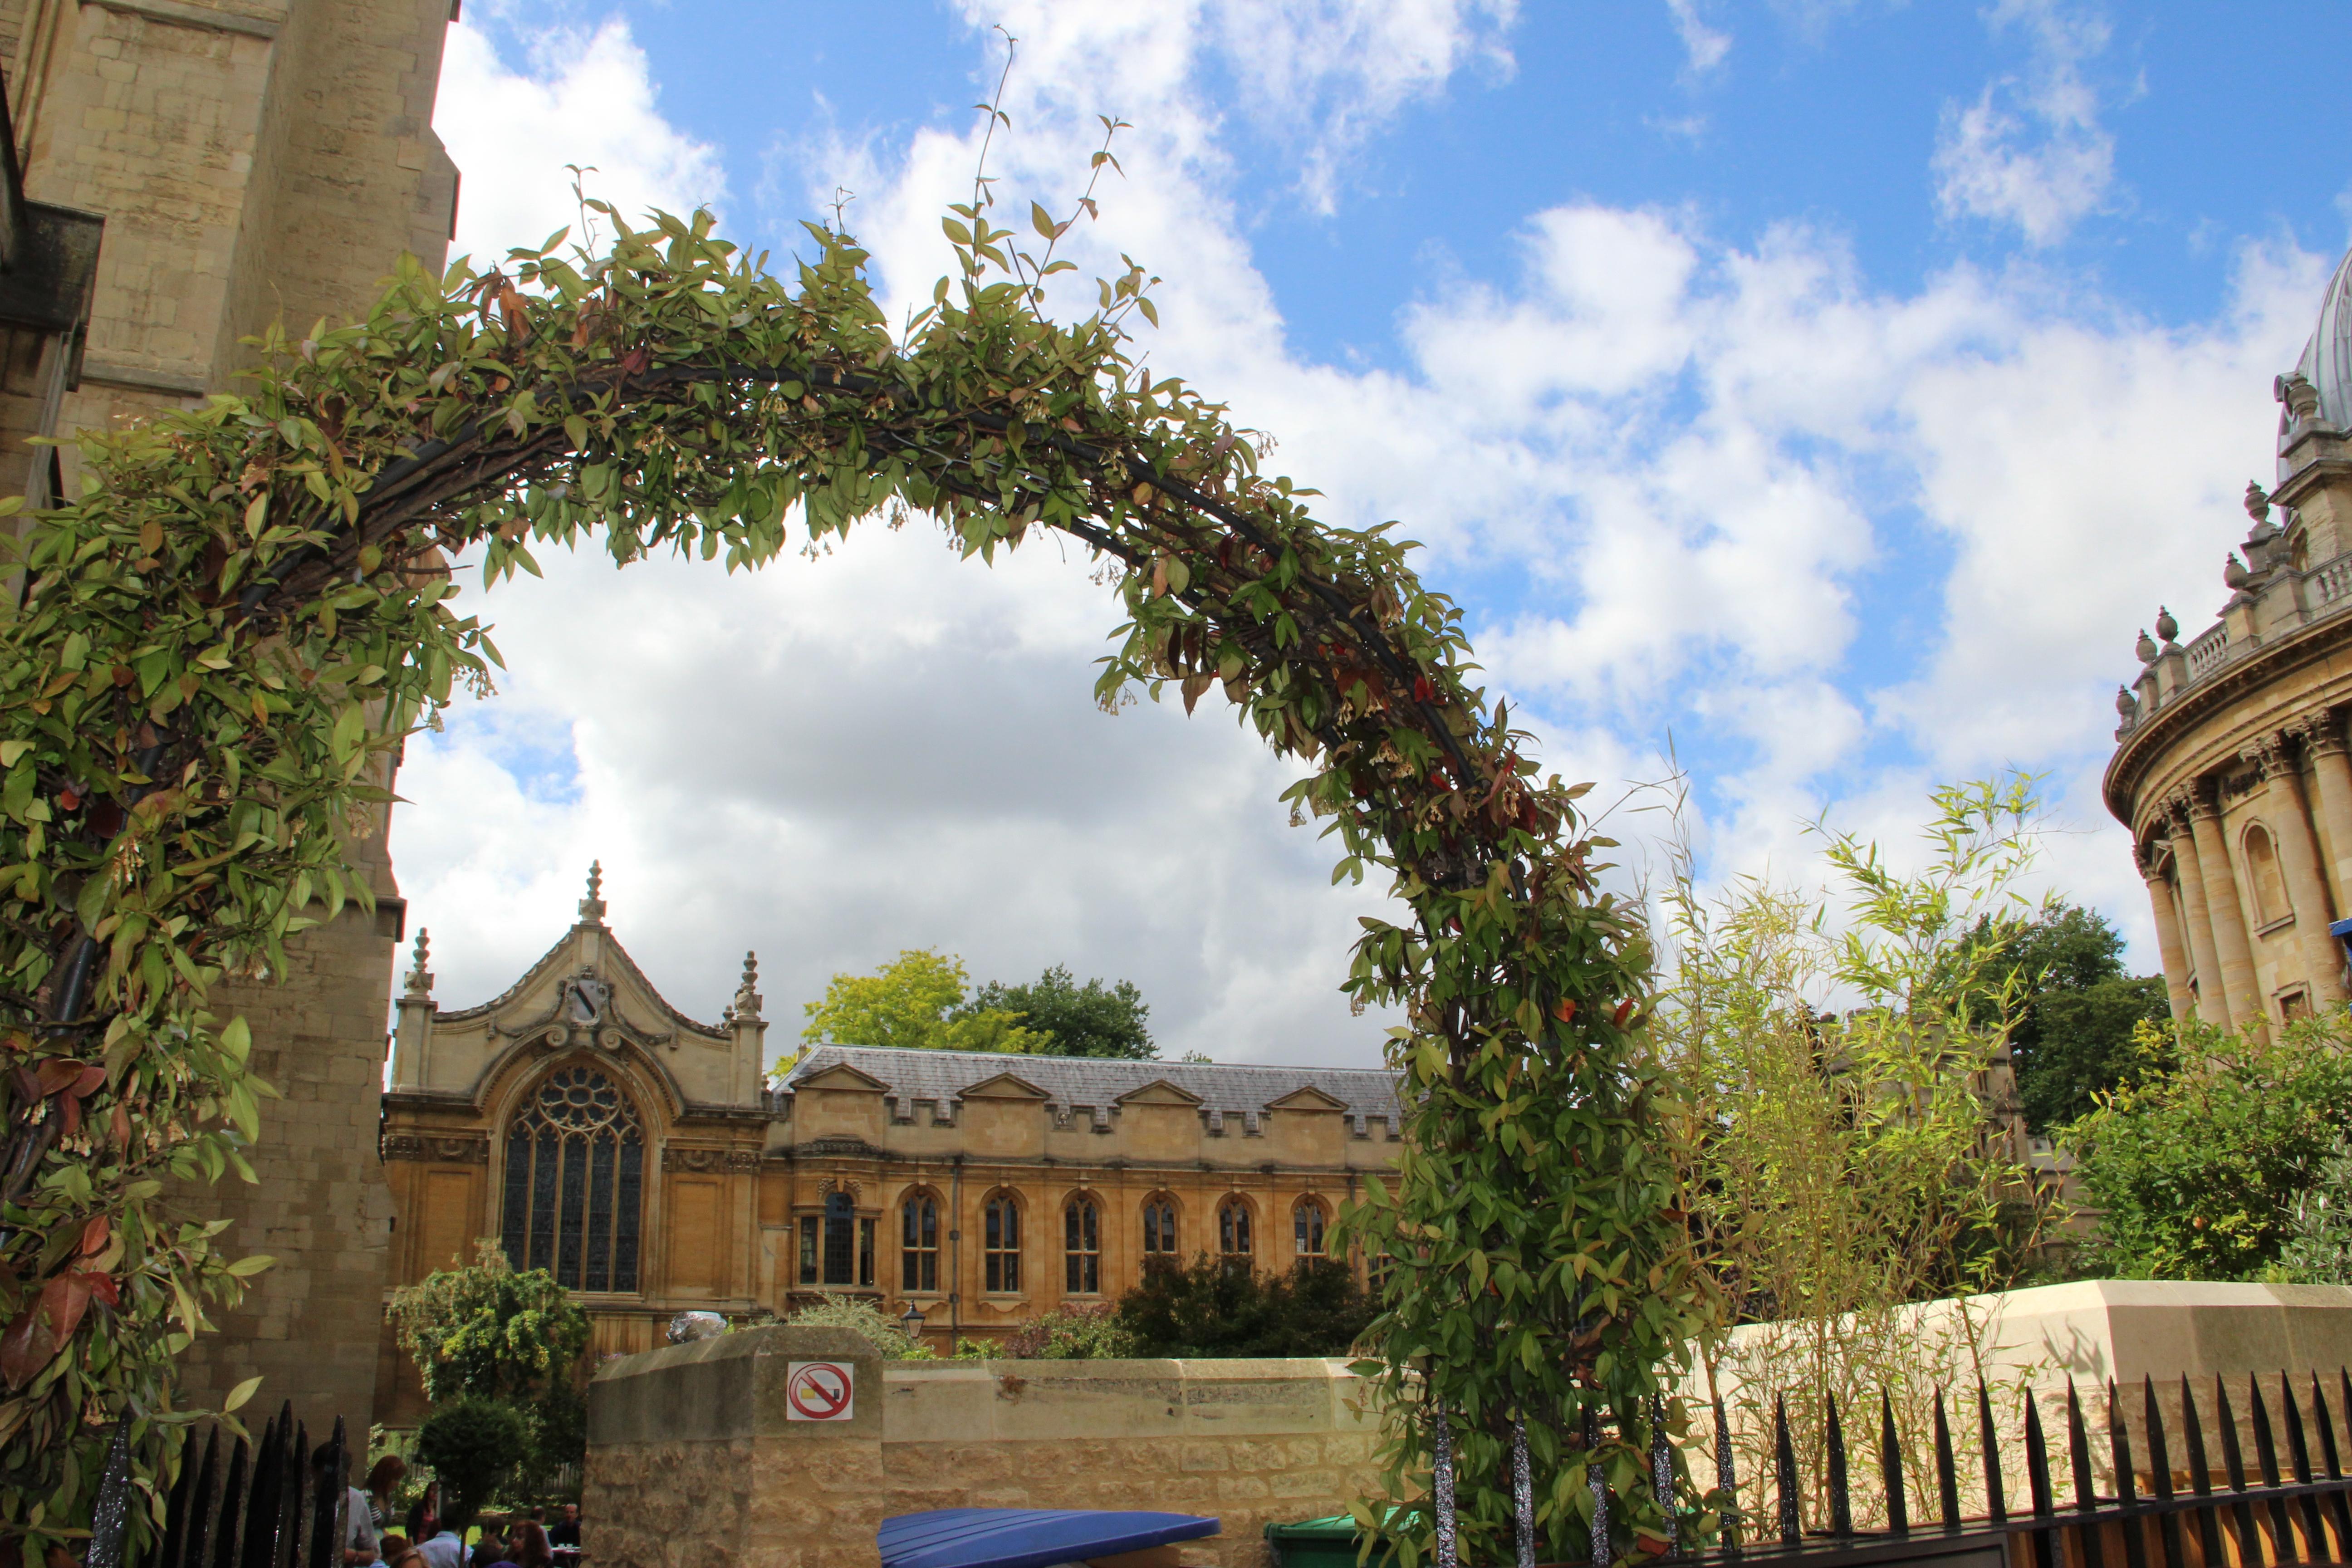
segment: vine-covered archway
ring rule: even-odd
[[[1391,1265],[1383,1327],[1396,1494],[1417,1491],[1438,1437],[1449,1439],[1470,1543],[1498,1556],[1509,1539],[1513,1432],[1523,1426],[1549,1552],[1587,1552],[1590,1465],[1607,1468],[1620,1547],[1659,1533],[1647,1488],[1654,1410],[1700,1311],[1637,1037],[1649,962],[1639,918],[1601,891],[1570,786],[1539,774],[1524,736],[1477,686],[1456,606],[1419,582],[1393,533],[1326,526],[1213,403],[1129,354],[1129,313],[1152,314],[1140,268],[1101,284],[1097,312],[1065,325],[1041,309],[1057,224],[1033,209],[1046,260],[1024,255],[977,204],[946,221],[962,276],[900,333],[887,331],[849,238],[813,227],[814,257],[783,281],[715,237],[708,216],[626,228],[604,255],[513,252],[505,273],[402,271],[364,322],[269,342],[249,394],[81,440],[82,493],[25,528],[23,606],[0,629],[0,1535],[48,1536],[85,1501],[106,1424],[130,1412],[142,1454],[160,1453],[172,1359],[248,1268],[162,1206],[163,1177],[222,1174],[257,1131],[244,1025],[206,1006],[219,979],[278,971],[289,934],[368,891],[342,865],[341,831],[381,801],[385,754],[497,658],[479,624],[451,612],[445,561],[478,547],[489,580],[534,566],[530,551],[597,533],[622,563],[663,547],[745,569],[878,514],[926,513],[983,562],[1045,529],[1067,533],[1114,563],[1125,616],[1098,694],[1172,687],[1189,708],[1217,685],[1271,746],[1308,764],[1286,797],[1330,824],[1342,876],[1389,875],[1411,920],[1364,922],[1346,988],[1405,1011],[1389,1047],[1408,1113],[1397,1183],[1341,1218]]]

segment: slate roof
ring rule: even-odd
[[[887,1086],[895,1116],[911,1118],[915,1102],[932,1100],[948,1115],[964,1090],[1008,1073],[1044,1090],[1058,1121],[1086,1109],[1097,1124],[1106,1122],[1120,1098],[1154,1082],[1165,1082],[1198,1098],[1213,1131],[1227,1115],[1242,1118],[1246,1132],[1256,1133],[1259,1113],[1271,1102],[1310,1086],[1346,1107],[1352,1131],[1365,1133],[1367,1118],[1385,1118],[1393,1129],[1402,1117],[1394,1076],[1386,1070],[1105,1059],[826,1045],[814,1048],[789,1071],[777,1093],[781,1101],[800,1081],[838,1066],[846,1066]]]

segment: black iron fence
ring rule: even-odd
[[[189,1429],[183,1444],[160,1537],[148,1551],[134,1551],[133,1541],[152,1535],[152,1531],[132,1531],[128,1423],[118,1426],[96,1500],[88,1568],[338,1568],[344,1527],[346,1434],[340,1416],[330,1439],[313,1448],[289,1405],[267,1426],[257,1446],[235,1435],[224,1453],[224,1428]]]
[[[1929,1473],[1916,1475],[1897,1432],[1892,1402],[1882,1393],[1869,1497],[1884,1525],[1859,1529],[1845,1426],[1833,1397],[1822,1400],[1821,1473],[1810,1489],[1800,1468],[1784,1396],[1771,1404],[1771,1511],[1727,1510],[1715,1540],[1702,1544],[1686,1537],[1687,1521],[1668,1520],[1664,1555],[1688,1563],[1883,1565],[1931,1563],[1940,1568],[2238,1568],[2352,1563],[2352,1480],[2345,1475],[2336,1410],[2352,1418],[2352,1372],[2339,1370],[2336,1409],[2313,1373],[2305,1403],[2284,1371],[2275,1379],[2275,1414],[2260,1378],[2246,1379],[2244,1434],[2251,1434],[2252,1468],[2227,1380],[2214,1378],[2208,1401],[2214,1443],[2190,1381],[2181,1378],[2175,1438],[2152,1378],[2138,1392],[2140,1444],[2135,1444],[2128,1396],[2108,1383],[2102,1409],[2089,1415],[2071,1378],[2064,1392],[2064,1451],[2054,1462],[2038,1400],[2030,1390],[2021,1394],[2021,1475],[2006,1463],[1994,1398],[1980,1383],[1974,1396],[1974,1454],[1963,1461],[1944,1394],[1935,1395]],[[1437,1568],[1458,1568],[1450,1449],[1441,1419],[1436,1486]],[[1732,1499],[1761,1496],[1763,1477],[1744,1483],[1737,1472],[1731,1424],[1717,1401],[1713,1456],[1717,1492]],[[1536,1568],[1538,1537],[1522,1442],[1514,1442],[1517,1568]],[[1611,1495],[1595,1472],[1591,1563],[1601,1568],[1612,1562]],[[1661,1419],[1653,1460],[1659,1495],[1668,1495],[1673,1457]],[[1963,1510],[1962,1463],[1982,1474],[1981,1505]],[[1914,1493],[1927,1502],[1932,1523],[1911,1520]],[[2024,1496],[2012,1499],[2011,1478],[2022,1479]]]

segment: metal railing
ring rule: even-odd
[[[341,1561],[346,1493],[344,1423],[338,1416],[331,1438],[312,1450],[304,1427],[295,1420],[289,1402],[251,1450],[240,1436],[224,1457],[221,1427],[189,1431],[181,1448],[161,1540],[146,1553],[130,1552],[128,1512],[131,1494],[127,1423],[119,1425],[101,1474],[86,1568],[334,1568]]]
[[[2221,1462],[2215,1466],[2194,1390],[2181,1378],[2179,1433],[2184,1462],[2178,1470],[2154,1380],[2143,1380],[2141,1427],[2147,1448],[2144,1465],[2137,1458],[2125,1401],[2108,1383],[2104,1438],[2114,1490],[2097,1487],[2095,1443],[2074,1381],[2066,1383],[2064,1471],[2072,1500],[2060,1503],[2039,1403],[2029,1390],[2022,1396],[2024,1506],[2012,1510],[1991,1395],[1979,1384],[1974,1415],[1983,1486],[1981,1511],[1963,1513],[1960,1463],[1942,1393],[1935,1396],[1930,1525],[1909,1521],[1911,1478],[1889,1399],[1882,1394],[1876,1462],[1885,1527],[1856,1529],[1844,1430],[1833,1398],[1823,1397],[1822,1529],[1804,1528],[1802,1483],[1783,1398],[1772,1404],[1772,1514],[1764,1518],[1728,1510],[1713,1542],[1699,1546],[1670,1511],[1664,1556],[1690,1563],[1935,1564],[1958,1568],[2244,1568],[2352,1562],[2352,1479],[2346,1477],[2334,1415],[2316,1373],[2310,1377],[2308,1426],[2286,1373],[2277,1374],[2277,1424],[2258,1378],[2245,1384],[2255,1468],[2251,1478],[2227,1383],[2217,1375],[2210,1397]],[[1450,1441],[1440,1441],[1434,1486],[1438,1568],[1458,1568]],[[1713,1452],[1717,1493],[1739,1496],[1731,1427],[1717,1400]],[[1591,1564],[1605,1568],[1612,1562],[1609,1489],[1595,1471]],[[1532,1568],[1538,1551],[1531,1487],[1515,1487],[1517,1563]],[[1669,1496],[1673,1457],[1660,1420],[1652,1459],[1657,1494]],[[2339,1404],[2352,1414],[2352,1373],[2339,1370]],[[1515,1479],[1525,1474],[1524,1439],[1513,1443]]]

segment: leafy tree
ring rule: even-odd
[[[1005,1359],[1058,1360],[1125,1359],[1139,1354],[1134,1337],[1124,1326],[1115,1302],[1088,1306],[1062,1304],[1008,1338],[1000,1352]]]
[[[2011,1035],[2011,1052],[2022,1111],[2029,1129],[2041,1133],[2091,1111],[2096,1097],[2135,1079],[2150,1062],[2132,1044],[2139,1023],[2162,1024],[2169,1019],[2168,995],[2162,976],[2135,977],[2124,969],[2122,937],[2099,912],[2059,900],[2010,933],[1994,979],[2015,978],[2022,998]]]
[[[2286,1279],[2301,1283],[2352,1285],[2352,1144],[2340,1143],[2322,1163],[2312,1187],[2297,1196],[2288,1224],[2286,1239],[2274,1272]]]
[[[957,1015],[1000,1013],[1018,1017],[1022,1027],[1045,1037],[1045,1043],[1025,1047],[1034,1052],[1061,1056],[1138,1060],[1155,1059],[1157,1053],[1145,1022],[1150,1009],[1136,984],[1124,979],[1109,985],[1093,977],[1079,986],[1066,966],[1054,965],[1034,982],[1010,985],[992,981],[980,987]]]
[[[441,1521],[461,1534],[487,1500],[509,1479],[528,1452],[532,1433],[523,1412],[508,1400],[469,1394],[436,1405],[417,1429],[417,1458],[431,1468],[441,1485]]]
[[[2297,1197],[2316,1186],[2352,1125],[2352,1015],[2340,1012],[2284,1026],[2273,1039],[2229,1035],[2200,1024],[2181,1029],[2175,1066],[2172,1043],[2156,1026],[2141,1024],[2134,1037],[2145,1066],[2061,1134],[2079,1158],[2078,1176],[2101,1220],[2085,1261],[2101,1272],[2126,1278],[2236,1280],[2260,1278],[2278,1264],[2292,1232]]]
[[[417,1365],[427,1398],[436,1403],[472,1395],[511,1400],[532,1400],[555,1384],[570,1383],[592,1334],[591,1319],[544,1268],[516,1272],[495,1239],[477,1242],[477,1262],[466,1268],[436,1271],[421,1282],[394,1291],[386,1309],[398,1342]]]
[[[1044,1037],[1025,1027],[1015,1014],[999,1008],[963,1005],[968,975],[961,959],[926,949],[903,950],[898,958],[871,975],[834,974],[822,999],[803,1005],[809,1021],[801,1034],[806,1043],[1034,1054],[1043,1049]]]
[[[1129,1353],[1155,1357],[1328,1357],[1349,1355],[1367,1335],[1380,1307],[1357,1283],[1349,1266],[1334,1259],[1307,1260],[1287,1274],[1263,1273],[1202,1254],[1190,1267],[1160,1261],[1148,1265],[1139,1284],[1117,1302],[1118,1321],[1136,1347]]]

